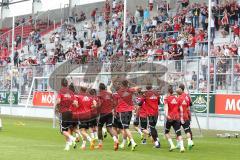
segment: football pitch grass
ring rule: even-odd
[[[186,150],[186,153],[181,153],[177,150],[170,152],[168,150],[168,142],[160,136],[162,148],[160,149],[154,149],[149,139],[147,145],[140,144],[140,138],[136,133],[135,138],[138,143],[137,151],[131,151],[129,147],[124,150],[113,151],[113,142],[109,135],[104,141],[104,145],[102,150],[97,150],[90,151],[89,149],[82,151],[79,146],[76,150],[72,149],[68,152],[63,150],[65,145],[62,135],[59,133],[59,128],[53,129],[51,120],[37,119],[14,117],[7,117],[1,117],[3,122],[3,128],[0,132],[0,160],[125,160],[123,159],[132,160],[226,160],[240,160],[240,139],[232,138],[228,139],[216,137],[216,133],[221,133],[214,131],[204,131],[204,138],[194,138],[195,146],[191,151]],[[186,140],[185,145],[186,147]]]

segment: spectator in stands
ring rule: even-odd
[[[194,70],[192,73],[192,79],[191,83],[192,87],[190,88],[195,89],[196,89],[197,80],[198,78]]]
[[[223,26],[223,30],[221,32],[223,37],[225,38],[227,34],[228,36],[229,32],[229,24],[228,13],[226,9],[224,12],[224,15],[221,21],[221,22]]]
[[[21,42],[21,38],[22,39],[20,35],[17,35],[15,40],[16,44],[16,48],[18,48],[18,46]]]
[[[193,20],[193,24],[194,28],[199,28],[199,21],[200,11],[201,11],[199,7],[199,5],[195,4],[193,10],[192,8]]]
[[[91,13],[91,17],[93,22],[95,22],[97,12],[98,8],[95,8]]]
[[[207,74],[208,70],[207,72],[208,66],[208,58],[205,53],[204,55],[201,59],[201,68],[204,82],[205,81],[207,80]]]

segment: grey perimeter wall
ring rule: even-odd
[[[11,107],[5,106],[0,106],[0,111],[1,115],[23,116],[28,117],[47,118],[53,119],[54,115],[54,111],[52,108],[48,108],[44,107],[45,108],[40,108],[32,107],[24,108],[24,106],[15,106]],[[214,115],[210,115],[209,120],[209,129],[214,130],[233,131],[240,131],[240,129],[239,116],[234,116]],[[207,129],[207,121],[206,114],[202,115],[198,113],[198,120],[202,129]],[[163,126],[164,124],[164,117],[160,115],[158,123],[158,126]],[[193,117],[191,127],[194,128],[198,128],[197,122],[195,117]]]

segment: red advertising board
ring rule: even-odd
[[[33,99],[33,106],[49,107],[53,107],[55,98],[54,92],[34,92]]]
[[[215,99],[215,114],[221,114],[230,115],[228,114],[236,115],[240,115],[240,95],[234,95],[228,94],[230,95],[224,94],[216,94]]]

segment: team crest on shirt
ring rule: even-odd
[[[105,99],[111,99],[109,95],[107,95],[106,94]]]
[[[187,102],[185,100],[181,103],[184,105],[187,105]]]
[[[151,99],[156,99],[158,98],[154,95],[149,98]]]
[[[90,100],[89,97],[85,96],[84,95],[83,101],[89,101]]]
[[[63,95],[65,98],[70,98],[72,96],[68,93]]]
[[[128,92],[124,92],[122,96],[125,97],[129,96],[130,94]]]
[[[177,102],[175,98],[171,101],[171,104],[177,104]]]

